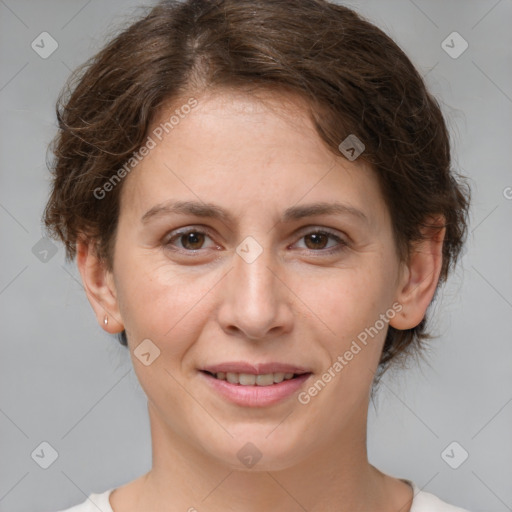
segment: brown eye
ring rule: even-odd
[[[172,236],[165,242],[165,246],[183,252],[190,252],[199,250],[204,248],[206,239],[210,238],[207,233],[198,229],[190,229],[186,231],[179,232]]]
[[[306,241],[306,246],[310,249],[324,249],[328,241],[328,236],[324,233],[314,233],[303,236]],[[310,241],[310,243],[307,242]]]
[[[332,254],[346,249],[349,245],[344,239],[337,235],[328,231],[320,230],[316,230],[305,234],[300,238],[300,242],[304,241],[304,247],[298,247],[310,251],[310,253],[317,253],[318,256]]]
[[[182,244],[185,249],[195,250],[200,249],[204,241],[204,233],[196,232],[189,232],[180,236],[180,240]]]

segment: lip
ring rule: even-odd
[[[227,381],[218,379],[204,371],[199,371],[199,376],[205,380],[207,385],[217,393],[229,401],[237,405],[245,407],[264,407],[273,405],[285,400],[295,394],[304,384],[313,373],[304,373],[291,379],[267,386],[260,386],[256,385],[248,386],[237,384],[232,384]]]
[[[311,373],[310,369],[285,363],[273,362],[251,363],[243,361],[236,361],[232,362],[226,362],[218,364],[206,366],[200,369],[214,374],[219,372],[242,373],[258,375],[273,373],[289,373],[300,374]]]

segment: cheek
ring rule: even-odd
[[[154,258],[149,258],[142,253],[137,257],[120,257],[118,261],[118,295],[121,314],[126,329],[130,334],[134,345],[147,338],[153,341],[161,350],[165,350],[170,359],[186,350],[191,339],[198,337],[202,326],[201,319],[207,317],[206,310],[208,293],[214,288],[218,278],[216,273],[200,273],[190,268],[179,271],[167,262],[154,263]]]
[[[346,378],[358,379],[357,372],[363,367],[374,370],[379,360],[389,323],[381,321],[381,316],[390,310],[394,295],[394,260],[380,254],[367,258],[366,264],[351,268],[333,269],[331,276],[322,281],[321,287],[316,280],[314,290],[311,282],[304,282],[299,297],[312,297],[306,303],[314,313],[310,320],[318,325],[313,330],[317,332],[317,337],[328,357],[331,364],[341,355],[349,363],[343,372]],[[370,372],[363,378],[364,382],[371,376]],[[359,370],[353,372],[354,367]]]
[[[323,419],[325,426],[335,432],[339,427],[340,421],[345,422],[355,410],[365,410],[365,404],[379,361],[388,325],[380,320],[380,315],[386,313],[392,305],[393,295],[391,266],[386,272],[386,265],[380,265],[372,257],[372,264],[350,269],[338,269],[333,273],[334,277],[324,282],[322,287],[315,292],[316,302],[311,301],[311,307],[320,319],[312,317],[313,332],[317,345],[325,355],[323,371],[301,397],[305,400],[310,400],[311,414]],[[307,293],[304,288],[301,293]]]
[[[313,289],[312,283],[307,283],[302,286],[301,297],[311,297],[312,301],[305,301],[311,308],[313,312],[317,314],[338,337],[345,338],[352,336],[372,323],[389,307],[393,289],[381,270],[369,267],[360,267],[360,268],[336,270],[328,277],[324,281],[322,286],[315,280]]]
[[[129,334],[132,351],[143,339],[149,339],[157,345],[163,357],[156,361],[164,361],[169,370],[174,366],[179,366],[188,352],[204,331],[206,322],[211,321],[213,303],[224,273],[222,269],[206,272],[198,267],[184,267],[180,269],[168,262],[153,263],[155,259],[141,253],[137,258],[120,257],[118,268],[120,309],[125,327]]]

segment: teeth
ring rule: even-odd
[[[266,386],[274,384],[274,378],[273,374],[262,374],[264,375],[259,375],[255,376],[255,383],[259,386]],[[242,381],[242,375],[240,379],[241,384],[242,384],[246,383]]]
[[[248,374],[240,374],[238,377],[239,383],[242,385],[251,385],[251,386],[255,385],[256,381],[256,375]],[[237,379],[236,374],[232,374],[232,379]]]
[[[215,374],[217,379],[222,380],[227,380],[229,383],[236,384],[254,386],[254,385],[263,386],[268,386],[273,384],[282,382],[284,380],[290,380],[295,375],[292,373],[282,373],[282,372],[259,375],[227,372],[219,372]]]
[[[285,374],[283,373],[276,373],[274,374],[273,375],[273,382],[275,383],[279,383],[283,381],[285,376]],[[286,375],[291,375],[293,378],[293,374],[288,374]],[[291,378],[290,376],[289,378]]]
[[[239,379],[237,374],[231,373],[228,372],[226,375],[226,380],[231,383],[234,384],[235,384],[239,383]]]

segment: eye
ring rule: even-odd
[[[177,241],[181,246],[178,245],[177,249],[183,251],[190,252],[202,249],[206,238],[210,238],[207,232],[203,230],[195,228],[190,228],[176,233],[165,241],[165,246],[175,246],[174,242]]]
[[[206,249],[204,241],[211,238],[206,230],[192,227],[173,233],[172,231],[164,243],[165,247],[181,252],[185,252],[194,254],[202,249]],[[322,255],[334,253],[346,249],[349,244],[339,236],[331,232],[324,229],[316,229],[301,236],[299,240],[305,240],[305,249],[311,252],[319,253]],[[329,240],[335,242],[334,245],[328,246]],[[213,243],[210,248],[217,248],[218,246]]]
[[[302,236],[300,240],[304,240],[307,249],[313,252],[321,252],[321,254],[338,252],[347,248],[349,244],[343,239],[337,235],[328,231],[319,229],[310,232]],[[329,239],[333,240],[336,244],[330,247],[325,248],[328,243]]]

